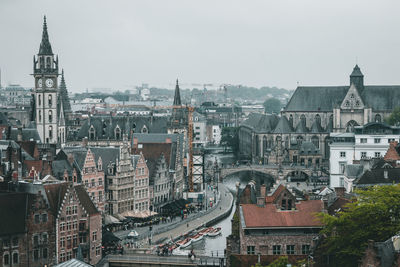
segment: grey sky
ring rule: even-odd
[[[54,53],[59,55],[60,65],[64,69],[69,90],[76,92],[95,87],[111,87],[115,89],[127,89],[143,82],[158,85],[172,85],[177,77],[185,84],[196,83],[223,83],[259,86],[266,85],[294,89],[298,82],[302,85],[335,85],[348,84],[348,78],[357,58],[367,84],[400,84],[400,1],[336,0],[332,1],[314,0],[273,1],[267,0],[258,1],[210,0],[192,1],[156,0],[128,1],[92,0],[0,0],[0,65],[2,69],[3,85],[10,82],[20,83],[25,86],[33,86],[33,78],[29,75],[32,71],[32,56],[38,52],[41,36],[43,15],[47,14],[49,35]]]

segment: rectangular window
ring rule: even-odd
[[[256,254],[255,253],[255,246],[247,246],[247,254],[252,255]]]
[[[380,143],[381,141],[381,139],[379,138],[375,138],[374,141],[374,143]]]
[[[43,214],[42,215],[42,221],[43,223],[47,222],[48,219],[47,214],[47,213]]]
[[[65,239],[66,238],[62,237],[60,239],[60,246],[61,248],[65,247]]]
[[[4,254],[3,259],[4,265],[9,265],[10,263],[10,258],[9,254]]]
[[[367,156],[367,152],[361,152],[361,158],[366,158]]]
[[[95,184],[95,179],[91,179],[91,186],[93,187],[97,186]]]
[[[36,234],[33,238],[33,244],[34,246],[38,246],[39,244],[39,236],[37,235]]]
[[[92,234],[92,241],[96,241],[97,239],[97,231],[94,231]]]
[[[393,138],[389,138],[388,141],[388,143],[395,142],[395,139]]]
[[[33,257],[34,261],[38,261],[39,259],[39,251],[40,250],[36,249],[33,251]]]
[[[339,183],[340,187],[342,187],[344,186],[344,178],[342,177],[340,177],[340,185]]]
[[[280,255],[281,253],[281,246],[279,245],[273,245],[273,255]]]
[[[47,259],[48,255],[48,249],[47,248],[43,248],[42,253],[42,257],[45,259]]]
[[[381,157],[381,153],[379,152],[375,152],[375,157],[377,158]]]
[[[48,236],[47,233],[43,233],[42,236],[42,240],[43,244],[47,244],[48,240]]]
[[[286,250],[288,255],[291,255],[295,254],[295,245],[287,245]]]
[[[339,164],[340,170],[339,170],[341,174],[344,174],[345,170],[346,162],[339,162]]]
[[[18,241],[19,241],[17,237],[15,237],[12,239],[12,243],[13,247],[17,247],[18,245]]]
[[[342,152],[344,151],[340,152],[340,156],[341,158],[345,158],[346,156],[346,152]]]
[[[302,245],[302,254],[309,254],[310,250],[310,245]]]
[[[36,224],[40,223],[40,215],[39,214],[35,214],[34,217],[34,221]]]
[[[361,138],[360,141],[360,143],[367,143],[367,138]]]

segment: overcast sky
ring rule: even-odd
[[[48,29],[53,52],[59,55],[60,67],[64,68],[68,89],[73,92],[83,91],[87,88],[106,87],[123,90],[142,83],[172,87],[177,76],[185,87],[193,83],[234,84],[257,86],[275,86],[294,90],[297,85],[348,85],[349,75],[357,60],[368,84],[400,84],[400,1],[338,0],[331,1],[315,0],[259,0],[244,1],[224,0],[144,0],[140,1],[80,0],[0,0],[0,66],[2,70],[2,84],[18,83],[32,88],[32,58],[38,51],[41,38],[43,15],[47,15]]]

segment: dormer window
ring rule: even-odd
[[[141,133],[148,133],[148,130],[145,124],[142,128]]]
[[[95,138],[95,130],[92,124],[89,130],[89,138],[90,140],[94,140]]]
[[[384,178],[387,179],[388,179],[388,170],[384,170]]]

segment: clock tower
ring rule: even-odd
[[[33,96],[35,105],[34,115],[37,129],[42,142],[44,143],[57,144],[55,143],[61,144],[60,140],[65,140],[65,136],[60,138],[59,128],[58,107],[57,103],[58,97],[58,77],[59,73],[58,62],[58,57],[54,57],[49,39],[47,28],[46,17],[44,18],[42,38],[38,54],[33,59],[33,74],[35,82],[34,92]],[[65,130],[63,134],[65,135]]]

